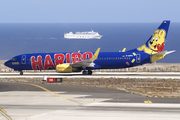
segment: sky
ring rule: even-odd
[[[0,23],[118,23],[149,22],[159,22],[166,19],[170,20],[173,22],[180,22],[180,0],[0,0]]]

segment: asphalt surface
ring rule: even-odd
[[[149,100],[153,103],[180,103],[180,98],[163,98],[147,97],[139,95],[132,94],[122,91],[105,88],[94,87],[84,86],[63,85],[62,85],[54,84],[36,84],[43,87],[51,91],[56,91],[58,94],[63,95],[73,94],[80,95],[86,95],[85,99],[86,98],[105,99],[109,99],[102,102],[110,102],[131,103],[145,103],[143,102]],[[43,89],[27,84],[12,83],[4,82],[0,82],[0,92],[15,91],[44,91]],[[81,97],[77,97],[77,99],[79,98],[83,98]],[[57,92],[59,91],[60,93]],[[64,93],[61,93],[62,92]]]
[[[66,85],[52,84],[29,84],[4,82],[0,82],[0,108],[7,112],[4,113],[9,116],[13,120],[47,120],[51,119],[56,120],[62,119],[91,120],[108,120],[110,119],[117,120],[121,119],[126,120],[130,120],[135,119],[139,120],[150,119],[164,120],[175,119],[179,120],[180,106],[180,98],[160,98],[146,97],[132,94],[121,91],[111,89],[95,87],[81,86]],[[153,104],[145,104],[144,101],[151,101]],[[5,116],[0,115],[0,119],[5,119]]]

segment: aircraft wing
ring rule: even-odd
[[[73,67],[80,67],[84,68],[89,67],[94,67],[95,64],[92,62],[97,59],[99,54],[100,48],[98,48],[94,54],[93,57],[87,60],[82,61],[71,64]]]

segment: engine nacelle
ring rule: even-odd
[[[82,71],[77,69],[77,68],[72,67],[72,65],[68,64],[60,64],[56,66],[56,72],[61,73],[68,73],[75,72],[79,72]]]

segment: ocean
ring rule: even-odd
[[[88,51],[92,51],[92,52],[96,51],[99,46],[102,52],[115,52],[126,48],[126,51],[139,47],[145,43],[158,27],[161,23],[159,23],[27,23],[0,23],[0,60],[6,60],[10,59],[14,56],[21,54],[27,53],[50,52],[67,52]],[[175,50],[177,51],[166,56],[165,59],[158,61],[160,63],[180,63],[180,54],[179,56],[180,49],[179,45],[180,37],[180,23],[173,23],[173,21],[170,25],[169,31],[165,45],[165,50]],[[104,36],[100,39],[64,39],[64,33],[72,31],[72,32],[83,31],[90,31],[92,30]]]

